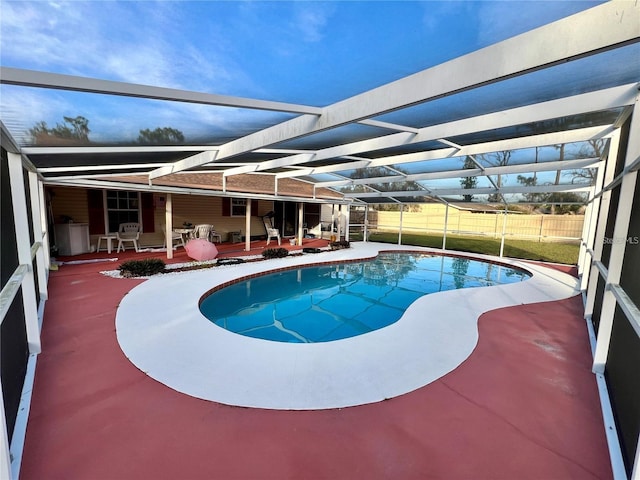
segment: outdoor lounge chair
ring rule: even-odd
[[[118,231],[116,235],[118,242],[117,252],[120,252],[120,249],[125,250],[123,242],[129,242],[133,243],[136,253],[139,249],[138,243],[140,232],[140,223],[130,222],[128,223],[121,223],[119,226]]]

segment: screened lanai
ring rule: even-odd
[[[585,214],[578,265],[585,315],[593,343],[593,372],[598,382],[614,478],[639,476],[640,388],[636,371],[640,357],[640,295],[634,273],[638,266],[640,228],[637,171],[640,166],[640,123],[637,105],[640,81],[640,8],[636,2],[607,2],[552,2],[527,21],[517,18],[515,5],[500,5],[511,14],[509,28],[466,44],[441,45],[437,53],[412,52],[421,61],[405,62],[397,38],[386,51],[380,44],[369,65],[352,58],[352,68],[339,74],[327,67],[341,51],[326,48],[325,55],[312,66],[301,61],[295,74],[284,70],[280,83],[292,85],[275,94],[273,72],[265,73],[263,88],[249,88],[251,81],[225,84],[219,90],[193,78],[204,65],[191,58],[170,67],[189,72],[191,80],[135,81],[153,77],[124,72],[146,68],[127,65],[121,57],[109,63],[123,72],[98,71],[91,74],[75,65],[24,58],[29,42],[14,36],[28,33],[3,22],[0,112],[2,120],[2,215],[13,218],[2,231],[3,395],[5,411],[2,476],[17,478],[26,421],[29,397],[19,393],[28,390],[40,349],[39,334],[47,293],[49,257],[45,188],[60,187],[143,192],[157,194],[229,198],[367,207],[386,204],[490,205],[506,211],[514,205],[549,203],[583,205]],[[371,15],[390,14],[396,23],[414,7],[442,22],[454,19],[441,2],[409,2],[405,5],[371,2]],[[328,23],[344,14],[352,22],[367,22],[352,2],[308,5],[309,9],[331,7]],[[30,13],[17,2],[1,2],[11,17]],[[4,356],[16,336],[26,340],[11,362]],[[218,14],[241,14],[228,4]],[[166,231],[173,229],[169,201]],[[478,8],[499,8],[493,3],[478,2]],[[302,52],[290,53],[292,65]],[[260,183],[260,189],[249,188],[253,181]]]

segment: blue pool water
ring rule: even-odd
[[[269,274],[237,283],[211,293],[201,301],[200,310],[207,318],[220,327],[242,335],[274,341],[307,343],[332,341],[359,335],[388,326],[400,319],[406,308],[418,298],[426,294],[454,289],[503,284],[523,281],[530,276],[524,271],[495,264],[462,258],[409,253],[385,253],[370,261],[306,267]]]

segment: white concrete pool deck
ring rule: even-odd
[[[529,280],[506,285],[447,291],[424,296],[411,305],[400,320],[390,326],[359,336],[331,342],[307,344],[282,343],[251,338],[229,332],[213,324],[200,313],[198,305],[201,296],[214,287],[234,279],[278,268],[371,257],[382,251],[401,250],[443,253],[437,249],[358,242],[348,249],[269,260],[154,277],[131,290],[120,303],[116,318],[117,339],[124,353],[140,370],[168,387],[191,396],[236,406],[289,410],[305,410],[338,408],[376,402],[410,392],[434,381],[453,370],[471,355],[478,341],[477,319],[485,312],[503,307],[564,299],[579,293],[577,279],[564,273],[537,265],[489,256],[454,253],[459,256],[496,261],[526,269],[534,275]]]

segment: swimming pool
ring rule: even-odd
[[[500,308],[558,300],[580,294],[579,280],[562,272],[539,265],[495,257],[479,258],[498,264],[513,266],[531,273],[531,279],[510,284],[466,289],[454,289],[420,297],[407,308],[400,320],[384,328],[338,341],[311,343],[296,343],[267,341],[233,333],[217,326],[203,316],[198,304],[210,291],[272,271],[309,266],[310,258],[332,264],[373,258],[389,251],[389,245],[370,242],[353,242],[350,248],[326,252],[320,256],[296,255],[283,258],[153,277],[139,284],[123,297],[116,314],[116,336],[124,355],[144,374],[179,392],[199,398],[236,406],[289,410],[310,410],[361,405],[395,397],[425,386],[457,368],[472,354],[479,340],[478,322],[483,313]],[[437,253],[428,248],[396,245],[392,251]],[[478,255],[460,253],[455,256],[478,260]]]
[[[291,343],[309,343],[328,342],[360,335],[391,325],[400,319],[409,305],[426,294],[464,288],[498,285],[523,281],[530,277],[527,272],[511,267],[467,258],[417,253],[381,253],[374,259],[356,262],[298,268],[265,275],[245,280],[217,290],[205,296],[200,303],[200,310],[205,317],[222,328],[241,335],[266,340]]]

